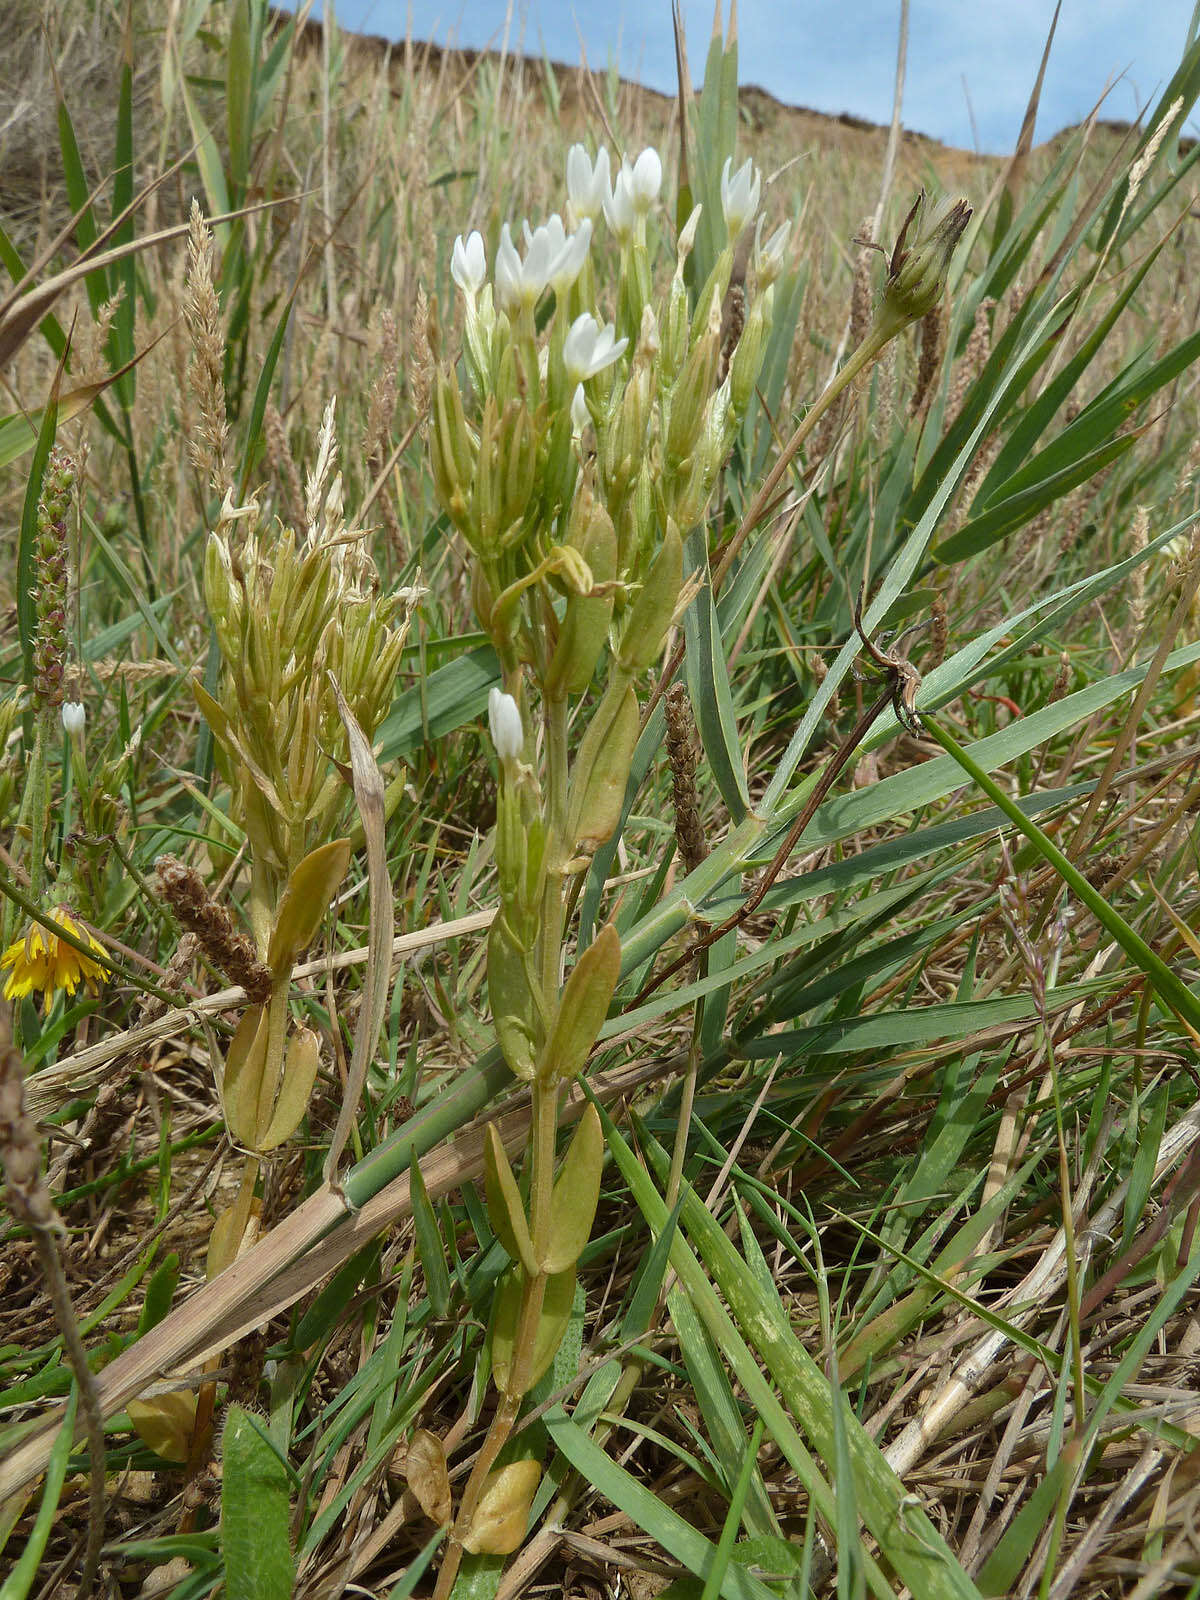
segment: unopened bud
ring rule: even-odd
[[[86,714],[84,704],[76,702],[67,701],[63,703],[61,712],[63,728],[69,736],[83,735],[85,726]]]
[[[453,371],[443,368],[438,374],[435,387],[430,449],[432,469],[436,491],[451,520],[469,537],[472,531],[469,510],[469,491],[474,473],[474,450],[465,418],[458,381]]]
[[[769,287],[757,296],[746,324],[730,362],[729,374],[730,404],[735,417],[739,420],[744,416],[761,372],[766,346],[766,337],[772,309],[774,294],[773,289]]]
[[[524,748],[524,736],[519,708],[514,697],[494,686],[489,693],[489,725],[491,737],[498,756],[503,763],[518,760]]]
[[[668,519],[664,541],[651,566],[642,590],[633,606],[621,646],[620,663],[627,671],[638,672],[649,666],[658,653],[671,622],[682,584],[682,543],[676,525]]]

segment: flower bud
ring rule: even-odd
[[[489,725],[491,737],[498,756],[502,763],[514,762],[520,758],[524,745],[524,735],[519,707],[514,697],[494,686],[489,693]]]
[[[651,566],[644,585],[633,606],[622,642],[619,659],[622,667],[631,672],[641,671],[655,659],[671,622],[682,585],[682,542],[674,522],[668,519],[664,541]]]
[[[66,733],[70,736],[82,735],[85,727],[86,714],[84,704],[65,700],[62,706],[61,714],[63,727]]]
[[[465,239],[460,235],[455,240],[452,253],[451,270],[452,278],[466,299],[473,304],[478,293],[486,281],[487,271],[486,252],[481,234],[476,229]]]
[[[593,165],[583,144],[574,144],[569,151],[567,159],[567,185],[571,212],[577,223],[586,218],[595,223],[603,208],[604,202],[611,196],[610,161],[608,150],[602,146]]]
[[[756,230],[753,258],[756,277],[760,291],[766,290],[780,275],[785,265],[791,229],[791,222],[782,223],[763,244],[762,237],[764,217],[760,216]]]
[[[613,607],[613,596],[572,594],[568,599],[557,645],[545,678],[545,693],[552,698],[581,693],[590,681],[607,634]],[[568,539],[581,552],[597,584],[611,582],[616,576],[617,541],[613,523],[603,505],[595,501],[587,484],[582,486],[572,511]]]
[[[716,327],[710,326],[694,344],[672,393],[672,405],[666,440],[665,463],[668,474],[674,474],[694,451],[703,423],[705,409],[714,388],[720,349],[719,320]]]
[[[723,166],[720,183],[722,208],[730,242],[735,242],[757,211],[761,190],[761,178],[749,157],[736,172],[732,172],[732,157],[727,157]]]
[[[469,510],[468,491],[474,472],[474,450],[465,418],[458,381],[454,371],[444,368],[439,371],[435,385],[431,442],[431,466],[438,496],[454,524],[470,538],[473,531]]]
[[[774,293],[773,288],[769,287],[755,299],[750,316],[734,351],[729,367],[730,402],[735,418],[739,421],[744,416],[760,374],[765,353],[767,332],[770,320]]]

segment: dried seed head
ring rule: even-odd
[[[989,297],[982,300],[976,310],[971,334],[954,375],[946,410],[947,424],[957,418],[968,395],[990,357],[992,345],[992,336],[990,314],[997,302]]]
[[[410,329],[410,343],[407,376],[408,392],[414,416],[418,419],[422,436],[426,435],[435,368],[436,328],[431,307],[423,286],[418,286]]]
[[[212,236],[196,199],[192,201],[188,245],[189,263],[183,309],[192,347],[186,377],[199,421],[198,429],[189,439],[189,453],[195,469],[207,478],[214,492],[222,499],[232,483],[224,455],[228,429],[223,377],[225,352],[219,302],[214,285]]]
[[[686,689],[677,683],[668,692],[664,703],[667,747],[672,773],[676,836],[681,858],[688,874],[700,865],[708,854],[701,818],[696,776],[697,759],[694,723]]]
[[[920,353],[916,381],[909,408],[910,416],[915,417],[924,413],[932,396],[934,382],[940,368],[945,334],[945,306],[940,300],[922,319],[920,325]]]
[[[1069,686],[1071,676],[1070,659],[1068,653],[1064,651],[1061,655],[1057,672],[1047,699],[1047,704],[1052,704],[1062,698]]]
[[[0,1006],[0,1163],[6,1178],[9,1205],[14,1218],[36,1228],[53,1228],[57,1222],[54,1208],[41,1177],[41,1156],[37,1125],[25,1111],[24,1090],[25,1069],[21,1056],[12,1041],[10,1016],[7,1007]]]
[[[1142,563],[1130,572],[1130,625],[1134,638],[1140,632],[1146,616],[1146,564]],[[1136,509],[1130,532],[1131,553],[1138,553],[1146,549],[1149,538],[1149,509],[1140,504]]]
[[[37,623],[34,646],[33,694],[40,705],[51,709],[60,707],[65,697],[64,682],[68,644],[67,632],[69,516],[77,470],[72,456],[56,445],[48,456],[37,507],[34,592]]]
[[[931,604],[930,644],[928,659],[923,665],[925,671],[930,672],[941,664],[945,657],[948,638],[948,628],[947,607],[944,595],[939,593],[935,595]]]
[[[378,371],[369,389],[365,444],[365,457],[377,471],[389,453],[390,435],[397,394],[398,366],[398,332],[393,314],[385,307],[377,317]]]
[[[163,855],[156,860],[155,871],[164,896],[181,925],[198,939],[201,949],[216,968],[245,990],[249,998],[257,1003],[265,1003],[271,993],[272,977],[270,968],[257,959],[251,940],[236,931],[230,913],[210,897],[198,872],[171,855]]]
[[[857,254],[851,294],[850,319],[847,346],[851,351],[860,345],[868,332],[872,321],[873,299],[871,268],[875,251],[869,247],[863,247]],[[873,227],[873,218],[866,218],[861,225],[858,237],[864,241],[870,240]]]

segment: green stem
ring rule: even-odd
[[[900,329],[874,327],[818,397],[780,452],[775,464],[753,499],[737,530],[723,550],[712,575],[713,594],[717,593],[745,539],[758,524],[770,504],[799,449],[822,417],[858,377],[877,357]]]
[[[45,859],[48,818],[48,780],[46,754],[49,732],[50,711],[45,706],[38,710],[34,748],[30,768],[28,789],[30,809],[31,842],[30,855],[30,898],[36,904],[41,905],[45,884]]]
[[[558,997],[563,929],[563,882],[565,865],[573,843],[566,838],[568,799],[568,738],[566,697],[547,700],[545,707],[547,776],[545,869],[542,899],[542,922],[538,937],[539,959],[538,966],[547,1016],[554,1014]]]
[[[465,1540],[471,1528],[486,1482],[516,1423],[524,1397],[531,1384],[537,1334],[544,1303],[547,1275],[541,1271],[525,1282],[510,1375],[464,1490],[432,1600],[449,1600],[461,1561]],[[531,1231],[537,1260],[544,1260],[549,1244],[557,1122],[557,1089],[551,1085],[536,1080],[532,1086],[531,1173]]]

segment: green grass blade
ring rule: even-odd
[[[1086,904],[1106,930],[1121,946],[1131,961],[1145,974],[1164,1005],[1191,1028],[1200,1031],[1200,1002],[1158,955],[1091,885],[1036,823],[1024,815],[1013,801],[945,730],[928,718],[922,720],[927,731],[1004,813],[1032,844],[1047,863],[1053,867],[1075,895]]]

